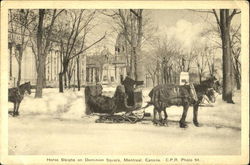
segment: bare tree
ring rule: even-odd
[[[196,56],[193,51],[189,50],[188,52],[188,50],[184,50],[184,48],[179,44],[176,45],[175,58],[176,64],[178,68],[179,72],[189,72],[192,67],[192,65],[196,57]]]
[[[28,30],[29,26],[33,23],[35,19],[34,20],[35,17],[32,11],[28,9],[19,9],[15,10],[9,10],[10,21],[9,22],[9,33],[10,31],[9,39],[10,43],[9,48],[10,46],[10,53],[12,57],[12,49],[14,45],[16,49],[15,55],[18,65],[18,71],[17,86],[19,86],[20,85],[22,68],[22,62],[24,50],[25,50],[29,41],[28,34]],[[10,70],[10,76],[12,76],[12,70]],[[12,58],[9,59],[11,59],[10,64],[12,65]],[[11,66],[10,66],[11,69],[13,67]]]
[[[230,33],[231,23],[232,19],[235,15],[240,13],[241,12],[236,10],[238,9],[233,9],[230,14],[230,10],[228,9],[220,9],[219,15],[215,9],[213,9],[213,13],[215,17],[219,28],[221,33],[222,46],[223,54],[223,94],[222,96],[223,100],[228,102],[229,103],[234,103],[233,98],[232,100],[233,93],[232,95],[233,90],[232,71],[232,54],[231,56],[232,51],[231,46]]]
[[[68,11],[69,16],[70,14],[70,19],[73,20],[73,25],[67,24],[65,26],[61,26],[63,27],[60,32],[62,37],[61,42],[62,63],[62,70],[59,74],[59,92],[63,92],[63,74],[65,79],[66,77],[66,73],[68,72],[68,68],[70,63],[74,58],[79,56],[96,44],[103,40],[104,39],[106,34],[105,35],[88,46],[86,46],[85,42],[87,34],[90,32],[93,27],[94,26],[90,26],[91,21],[95,18],[96,11],[86,12],[86,11],[82,9],[83,10],[74,10]],[[69,76],[68,79],[70,78]]]
[[[46,58],[48,54],[49,49],[51,45],[51,37],[55,21],[59,14],[60,14],[64,11],[62,10],[61,9],[58,13],[56,9],[52,10],[48,9],[39,9],[39,16],[37,32],[37,41],[36,43],[37,47],[37,51],[35,55],[37,59],[38,63],[37,64],[37,80],[35,97],[38,98],[42,97],[42,91],[44,83],[44,77],[46,61]],[[46,26],[44,25],[46,12],[48,13],[52,12],[52,15],[50,23]],[[46,35],[43,34],[46,33]]]
[[[156,84],[157,72],[158,70],[156,69],[158,69],[156,64],[157,62],[157,58],[158,58],[156,54],[155,55],[155,51],[149,51],[151,52],[146,52],[144,55],[145,59],[144,57],[144,67],[147,73],[149,74],[152,81],[154,87]]]
[[[77,72],[77,86],[79,92],[80,90],[81,84],[80,71],[80,56],[77,56],[76,58]]]
[[[143,10],[141,9],[135,10],[129,9],[131,10],[123,10],[119,9],[118,11],[119,19],[121,20],[122,30],[124,33],[124,35],[130,46],[131,50],[131,54],[130,69],[129,73],[131,77],[135,78],[135,80],[139,81],[143,81],[144,78],[143,73],[141,55],[141,48],[143,33],[143,15],[142,17]]]
[[[195,61],[197,66],[199,78],[200,83],[201,82],[203,77],[204,77],[205,71],[207,64],[206,56],[208,48],[206,47],[204,48],[197,48],[193,50],[195,52],[193,52],[196,56]]]
[[[112,10],[111,13],[112,14],[105,12],[102,13],[106,15],[112,17],[116,24],[118,33],[124,36],[126,40],[125,44],[125,48],[127,56],[127,63],[130,67],[127,67],[127,71],[128,75],[136,80],[141,81],[143,81],[144,77],[143,70],[143,65],[141,53],[141,48],[143,43],[145,28],[146,20],[144,16],[143,15],[143,9],[139,9],[133,10],[135,9],[124,10],[120,9],[118,10]]]
[[[233,73],[236,83],[237,89],[240,89],[241,87],[241,62],[239,56],[240,58],[241,50],[241,35],[239,31],[241,26],[239,26],[235,28],[233,27],[231,28],[232,33],[231,38],[231,43],[233,66]]]
[[[68,88],[71,88],[71,80],[73,75],[75,71],[76,60],[75,62],[75,60],[71,60],[69,63],[67,72],[68,84]]]
[[[212,11],[210,10],[195,10],[196,12],[211,13],[213,14],[216,20],[217,24],[217,30],[221,39],[221,43],[215,41],[219,46],[220,44],[222,49],[223,55],[222,54],[223,64],[223,92],[222,96],[223,100],[229,103],[234,103],[233,98],[232,100],[233,93],[232,95],[233,89],[233,76],[232,61],[233,63],[232,56],[232,50],[230,34],[231,30],[231,23],[234,16],[241,13],[242,12],[236,9],[229,10],[231,9],[221,9],[218,11],[214,9]]]
[[[155,45],[153,50],[146,53],[144,60],[144,64],[147,72],[151,77],[152,80],[155,81],[155,84],[168,83],[176,83],[177,79],[177,74],[184,69],[183,65],[187,64],[182,64],[182,49],[180,45],[173,39],[170,40],[168,37],[165,37],[160,40],[159,38],[154,42],[154,46]]]

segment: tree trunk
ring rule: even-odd
[[[43,83],[44,75],[45,58],[45,54],[42,53],[42,45],[43,27],[43,22],[45,13],[45,9],[39,9],[39,18],[37,34],[37,55],[38,59],[37,74],[37,80],[36,89],[35,98],[41,98],[42,96]]]
[[[80,77],[80,70],[79,61],[79,57],[77,57],[77,83],[78,91],[80,91],[81,80]]]
[[[213,77],[215,73],[215,69],[214,64],[214,63],[210,65],[212,65],[212,69],[210,70],[212,70],[211,77]]]
[[[167,84],[171,83],[170,82],[170,80],[169,69],[168,67],[166,71],[167,77]]]
[[[241,84],[240,79],[237,73],[235,74],[235,78],[237,90],[240,90],[241,88]]]
[[[228,102],[229,103],[234,103],[232,99],[232,92],[233,88],[232,83],[232,63],[230,41],[230,28],[229,13],[229,9],[222,9],[220,10],[221,34],[222,42],[223,60],[223,92],[222,96],[223,100]]]
[[[162,70],[163,84],[166,84],[166,82],[167,80],[166,79],[168,79],[166,78],[166,68],[163,66]],[[163,64],[162,64],[163,65]]]
[[[134,70],[135,63],[135,59],[134,61],[135,57],[135,48],[133,47],[132,46],[131,51],[130,66],[129,73],[128,74],[133,80],[135,76],[135,68]]]
[[[63,75],[64,75],[61,71],[59,74],[59,92],[62,93],[63,93]]]
[[[38,68],[37,77],[36,89],[35,98],[41,98],[42,96],[42,92],[44,81],[44,70],[45,60],[44,56],[41,56],[39,60],[39,64]]]
[[[240,72],[238,68],[239,68],[238,63],[235,59],[234,65],[232,66],[234,66],[233,69],[234,74],[234,78],[236,85],[237,90],[240,90],[241,88],[241,79]]]
[[[137,35],[138,35],[137,38],[137,45],[135,51],[136,62],[135,65],[136,63],[135,72],[135,80],[138,81],[144,81],[144,72],[142,56],[141,50],[143,30],[142,27],[142,18],[143,20],[142,14],[143,10],[141,9],[139,9],[138,12],[139,16],[137,16],[137,30],[138,28]]]
[[[156,77],[157,79],[157,85],[161,84],[160,83],[160,79],[159,72],[158,72]]]
[[[126,62],[126,71],[127,75],[130,75],[130,61],[131,57],[129,58],[128,48],[128,44],[126,40],[125,41],[125,48]]]
[[[238,90],[242,89],[241,88],[241,74],[239,70],[239,65],[237,61],[234,63],[236,63],[236,67],[235,70],[236,68],[235,73],[236,85]]]
[[[236,80],[236,84],[237,90],[240,90],[241,88],[241,84],[240,80],[238,76],[235,76]]]
[[[9,78],[12,78],[12,50],[13,48],[12,43],[9,43],[10,55],[10,64],[9,68],[10,66],[9,74]]]
[[[172,72],[172,66],[170,66],[169,71],[169,81],[171,85],[173,83]]]
[[[64,85],[66,89],[67,86],[67,76],[66,72],[62,74],[64,74]]]
[[[46,88],[46,63],[44,66],[44,73],[43,84],[43,88]],[[45,60],[45,62],[46,62],[46,61]]]
[[[22,65],[21,67],[22,61],[23,49],[21,45],[20,46],[18,50],[18,73],[17,86],[19,87],[21,79],[21,73],[22,69],[21,71]]]
[[[75,69],[73,75],[74,76],[73,79],[73,91],[75,91]]]
[[[177,83],[177,75],[175,71],[174,76],[174,81],[176,85]]]
[[[71,87],[71,76],[68,76],[68,89],[72,88]]]
[[[199,80],[200,84],[202,80],[202,75],[203,74],[199,73]]]
[[[18,64],[18,76],[17,83],[17,87],[19,87],[21,79],[21,59],[19,59]]]
[[[135,69],[136,65],[136,33],[135,20],[136,22],[135,18],[132,13],[130,13],[131,15],[131,57],[130,61],[131,59],[130,64],[130,77],[135,80],[136,80],[136,73]]]
[[[152,78],[153,86],[154,88],[155,86],[155,78]]]

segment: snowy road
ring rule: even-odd
[[[20,108],[20,116],[15,118],[9,115],[9,154],[18,155],[92,155],[104,154],[107,155],[198,155],[240,155],[241,123],[240,92],[236,93],[235,98],[236,104],[233,105],[224,103],[218,98],[215,107],[201,107],[199,113],[199,120],[202,125],[201,127],[195,127],[192,123],[192,108],[189,109],[187,120],[189,127],[185,129],[181,129],[178,124],[182,111],[182,107],[172,107],[167,110],[169,118],[169,123],[168,127],[159,127],[152,124],[151,119],[135,124],[113,124],[95,123],[96,116],[84,116],[84,101],[83,92],[77,92],[67,91],[63,94],[57,93],[57,89],[49,89],[45,90],[44,99],[34,99],[33,96],[26,96]],[[144,100],[148,100],[147,96],[148,90],[144,92],[145,97]],[[146,110],[152,113],[152,106]],[[9,110],[13,109],[11,103]]]

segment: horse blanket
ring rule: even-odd
[[[183,102],[183,100],[190,101],[195,100],[193,101],[197,101],[197,96],[193,85],[192,84],[188,85],[181,85],[167,84],[163,84],[157,86],[150,91],[149,95],[151,99],[151,102],[155,104],[165,104],[167,107],[173,105],[181,105]]]

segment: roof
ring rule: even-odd
[[[107,63],[114,64],[126,64],[126,58],[125,56],[113,55],[106,56],[104,55],[93,55],[91,56],[87,56],[86,61],[86,65],[91,65],[95,67],[99,67]]]

